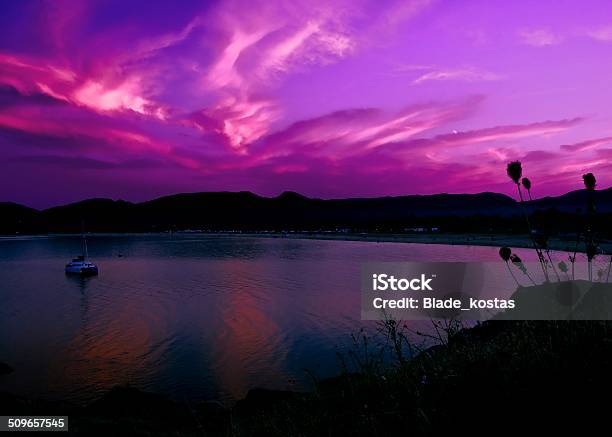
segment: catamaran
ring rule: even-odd
[[[84,232],[82,234],[82,248],[83,254],[78,256],[75,258],[65,266],[65,270],[66,274],[76,274],[84,276],[92,276],[98,274],[98,267],[93,263],[87,260],[88,256],[88,251],[86,238]]]

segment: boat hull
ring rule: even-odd
[[[99,271],[97,266],[89,264],[90,265],[70,265],[70,264],[65,267],[65,273],[72,275],[89,276],[93,276],[98,275]]]
[[[75,269],[70,269],[66,268],[66,274],[74,275],[87,276],[93,276],[98,275],[98,269],[96,268],[82,268],[78,269],[78,271]]]

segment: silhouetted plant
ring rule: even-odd
[[[592,268],[592,262],[597,252],[596,245],[594,241],[593,219],[596,209],[594,199],[594,194],[596,186],[596,179],[593,173],[587,173],[582,176],[584,184],[588,194],[587,201],[587,221],[585,233],[585,239],[586,251],[588,262],[588,270],[589,280],[593,281]]]
[[[578,245],[580,240],[580,231],[577,236],[577,238],[573,254],[568,255],[568,260],[570,261],[572,268],[572,280],[576,279],[575,278],[575,265],[576,257],[578,249]]]
[[[527,190],[529,197],[530,202],[532,200],[531,191],[531,181],[527,178],[522,178],[522,182],[521,180],[523,187]]]
[[[520,200],[520,206],[527,224],[530,239],[531,239],[533,246],[537,253],[541,267],[547,282],[549,279],[544,256],[542,252],[538,247],[533,237],[532,227],[529,219],[529,215],[524,206],[524,201],[521,189],[522,165],[520,161],[513,161],[507,164],[507,174],[513,182],[516,184]],[[529,187],[531,188],[531,182],[527,179]]]
[[[593,173],[588,173],[583,175],[583,179],[586,189],[590,191],[594,191],[596,186],[596,179]]]
[[[597,249],[595,245],[589,242],[586,246],[586,252],[588,263],[588,269],[589,281],[592,281],[593,278],[592,273],[592,262],[594,258],[597,253]]]
[[[508,175],[516,185],[520,187],[520,181],[522,174],[522,164],[518,161],[511,161],[507,166],[507,173]],[[519,190],[519,195],[520,193],[520,188]]]
[[[529,278],[533,285],[536,285],[535,281],[532,279],[528,272],[526,267],[519,256],[513,253],[510,257],[511,262],[525,275]]]
[[[506,247],[502,247],[499,251],[500,257],[506,262],[508,262],[512,253],[510,248]]]
[[[505,263],[509,272],[517,284],[517,286],[521,286],[521,285],[510,268],[509,261],[512,253],[510,248],[508,247],[503,247],[499,249],[499,254],[502,259]]]
[[[550,254],[550,249],[548,245],[548,236],[540,234],[534,238],[536,243],[539,247],[541,252],[546,252],[547,257],[554,272],[559,282],[560,282],[560,278],[558,273],[555,267]],[[547,263],[546,258],[542,262]]]

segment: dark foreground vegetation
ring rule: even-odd
[[[599,210],[592,223],[606,235],[612,216],[612,188],[589,193],[587,189],[574,191],[558,197],[549,197],[523,201],[521,210],[515,200],[505,195],[496,193],[417,195],[392,197],[325,200],[308,198],[290,191],[273,198],[261,197],[249,192],[219,192],[180,194],[139,203],[101,199],[93,199],[41,211],[10,203],[0,203],[0,234],[25,234],[55,232],[81,232],[83,223],[87,232],[154,232],[174,230],[227,231],[312,231],[402,233],[426,232],[497,233],[525,233],[524,211],[529,214],[534,224],[549,231],[551,235],[576,234],[577,224],[586,221],[589,213],[584,209],[590,195],[597,204]]]
[[[309,393],[300,393],[253,390],[231,409],[214,403],[192,404],[173,402],[161,396],[142,392],[132,388],[116,388],[91,405],[83,407],[57,403],[31,401],[5,394],[0,396],[0,411],[4,414],[45,414],[70,415],[70,433],[86,435],[206,435],[233,436],[267,435],[282,436],[361,435],[436,435],[454,432],[498,434],[513,431],[526,432],[544,428],[549,433],[575,425],[583,431],[600,425],[607,427],[607,402],[612,384],[612,322],[529,322],[489,321],[463,330],[457,323],[437,324],[440,334],[438,344],[421,351],[408,340],[406,328],[394,322],[383,323],[380,328],[385,341],[378,343],[363,333],[355,337],[354,351],[341,358],[346,370],[338,377],[317,382],[315,390]]]

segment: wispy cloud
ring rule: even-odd
[[[218,54],[205,77],[204,85],[207,89],[220,95],[219,102],[204,111],[208,116],[228,115],[222,124],[222,131],[232,148],[241,153],[246,153],[247,145],[262,137],[282,114],[282,109],[271,99],[265,96],[289,73],[336,62],[350,56],[363,44],[368,42],[368,36],[373,28],[358,31],[352,24],[363,13],[353,3],[340,1],[332,8],[323,3],[316,7],[284,7],[270,3],[252,9],[251,13],[245,13],[245,4],[230,2],[222,6],[214,14],[226,34],[224,41],[216,50]],[[414,16],[429,2],[412,0],[404,3],[402,7],[391,8],[382,15],[393,26]]]
[[[612,143],[612,137],[604,137],[602,138],[593,139],[573,144],[566,145],[562,145],[559,147],[563,150],[571,152],[579,152],[598,148],[601,146]]]
[[[596,40],[607,42],[612,41],[612,25],[608,26],[602,27],[592,30],[586,32],[588,36]]]
[[[412,83],[416,85],[429,81],[463,81],[467,82],[490,81],[496,81],[502,79],[502,76],[495,73],[474,67],[465,67],[452,69],[441,69],[432,67],[431,70],[415,79]]]
[[[549,29],[545,28],[534,28],[532,29],[522,29],[518,31],[519,38],[522,43],[528,45],[535,47],[543,47],[556,45],[561,43],[565,39],[560,34],[556,33]]]

